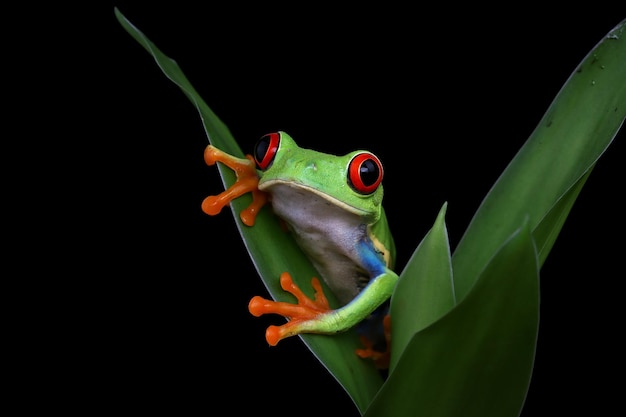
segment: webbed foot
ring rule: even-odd
[[[235,183],[231,185],[228,189],[216,196],[209,196],[204,199],[202,203],[202,210],[209,215],[217,215],[227,205],[234,199],[248,192],[252,193],[253,201],[247,208],[241,211],[240,217],[244,224],[249,226],[253,226],[257,215],[262,206],[268,201],[268,194],[257,189],[259,179],[256,170],[255,161],[251,155],[246,155],[246,159],[235,157],[220,150],[212,145],[208,145],[204,153],[204,158],[206,163],[211,166],[220,161],[230,168],[235,172],[237,178]]]
[[[388,369],[390,364],[391,344],[391,318],[388,313],[383,319],[383,325],[385,342],[385,350],[383,351],[376,350],[372,341],[362,334],[360,337],[361,342],[365,347],[362,349],[357,349],[356,353],[359,357],[364,358],[372,359],[377,369]]]
[[[266,314],[278,314],[290,319],[287,323],[280,326],[270,326],[266,331],[266,340],[271,346],[275,346],[279,341],[287,337],[303,333],[325,333],[324,320],[319,320],[327,313],[332,311],[318,279],[313,277],[311,283],[315,291],[314,299],[309,298],[293,281],[290,273],[284,272],[280,278],[281,287],[296,297],[297,304],[269,300],[259,296],[253,297],[249,304],[249,312],[257,317]]]

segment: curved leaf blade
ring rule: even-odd
[[[445,316],[413,337],[393,371],[366,413],[366,417],[389,415],[396,417],[412,416],[465,417],[497,417],[518,416],[523,405],[530,381],[535,352],[539,317],[539,265],[529,225],[526,221],[505,243],[490,261],[467,296]]]
[[[283,230],[277,218],[268,210],[264,209],[259,213],[254,227],[247,227],[241,221],[238,214],[252,202],[250,196],[245,195],[230,203],[235,222],[254,264],[268,291],[275,300],[294,302],[293,297],[280,288],[279,277],[282,272],[289,271],[295,282],[310,296],[314,296],[310,281],[317,273],[304,254],[300,251],[292,237]],[[351,331],[333,336],[313,335],[304,335],[300,337],[311,351],[343,387],[350,396],[359,410],[363,412],[382,384],[382,378],[371,361],[361,359],[354,353],[357,348],[362,347],[355,332]],[[193,87],[175,61],[164,54],[115,7],[116,17],[125,30],[152,55],[159,67],[168,78],[177,85],[192,103],[198,112],[210,143],[235,156],[244,157],[243,153],[227,127],[212,111]],[[218,168],[225,187],[229,186],[235,182],[235,175],[231,170],[218,163]],[[327,297],[332,305],[337,305],[336,299],[332,296],[329,289],[325,287]]]
[[[467,294],[481,271],[496,250],[524,218],[528,215],[533,233],[539,226],[542,232],[535,235],[537,247],[542,248],[541,263],[545,260],[564,221],[589,171],[607,148],[622,125],[626,114],[626,20],[623,20],[600,41],[586,56],[564,85],[527,141],[502,174],[481,204],[453,254],[456,293],[459,300]],[[558,203],[568,200],[566,204]]]
[[[406,346],[415,334],[437,320],[455,306],[455,301],[450,249],[445,222],[447,203],[442,206],[433,226],[418,246],[401,275],[391,300],[391,306],[390,311],[392,322],[393,335],[390,371],[395,367]]]

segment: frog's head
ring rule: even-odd
[[[380,218],[383,193],[382,181],[383,175],[383,167],[380,161],[374,154],[364,150],[354,151],[342,156],[328,154],[298,147],[294,140],[283,131],[265,135],[256,144],[254,154],[260,178],[258,188],[269,192],[272,186],[279,184],[302,189],[319,195],[330,203],[347,211],[365,217],[371,224]]]

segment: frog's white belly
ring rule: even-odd
[[[304,188],[281,184],[275,184],[265,190],[271,193],[271,202],[274,212],[288,224],[294,235],[296,241],[309,258],[326,283],[342,305],[348,303],[360,292],[370,279],[368,272],[364,269],[355,249],[358,241],[367,238],[367,228],[358,214],[349,212],[330,201]]]

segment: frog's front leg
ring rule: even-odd
[[[305,332],[307,328],[311,329],[310,324],[316,322],[319,318],[332,311],[319,281],[316,277],[312,278],[311,284],[315,291],[314,299],[309,298],[293,281],[291,275],[287,272],[283,272],[280,277],[280,283],[282,288],[296,297],[298,303],[294,304],[286,302],[280,302],[269,300],[259,296],[253,297],[249,304],[249,309],[250,313],[257,317],[266,314],[279,314],[291,320],[287,323],[280,326],[269,326],[266,332],[266,340],[271,346],[275,346],[278,342],[284,338]]]
[[[303,333],[332,334],[348,330],[363,320],[390,296],[397,279],[396,274],[389,270],[377,277],[354,299],[343,307],[336,309],[331,309],[317,277],[312,279],[312,285],[315,290],[315,298],[311,299],[294,283],[289,273],[283,273],[280,279],[281,287],[295,296],[298,302],[294,304],[286,302],[277,302],[258,296],[253,297],[249,304],[249,312],[257,317],[266,314],[277,314],[285,317],[290,321],[280,326],[269,326],[266,332],[266,340],[271,346],[275,346],[282,339]]]
[[[218,195],[206,197],[202,203],[202,210],[207,214],[212,215],[216,215],[227,205],[234,199],[248,192],[252,193],[253,201],[247,208],[241,211],[240,217],[245,225],[253,226],[259,210],[268,200],[267,193],[258,190],[258,186],[259,178],[256,171],[255,161],[251,155],[246,155],[246,158],[238,158],[226,153],[209,144],[205,149],[204,156],[205,162],[211,166],[218,162],[222,162],[236,173],[237,180],[228,189]]]
[[[392,271],[381,261],[370,243],[360,246],[375,275],[364,289],[349,303],[337,309],[331,309],[321,287],[317,279],[313,277],[312,284],[315,290],[315,299],[308,298],[293,281],[288,273],[283,273],[281,277],[281,287],[295,296],[297,300],[297,304],[282,302],[277,302],[257,296],[252,299],[249,304],[249,311],[255,316],[266,314],[278,314],[285,317],[290,321],[280,326],[269,326],[266,332],[266,341],[273,346],[284,338],[304,333],[333,334],[350,329],[365,319],[391,296],[398,278],[397,274]]]

